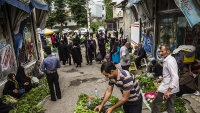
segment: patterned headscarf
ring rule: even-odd
[[[19,84],[18,84],[17,80],[13,80],[13,76],[15,76],[15,74],[14,73],[10,73],[9,75],[8,73],[7,80],[15,83],[15,88],[18,89],[19,88]]]

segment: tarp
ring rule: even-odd
[[[31,3],[30,7],[33,8],[37,8],[37,9],[49,11],[49,6],[46,4],[41,3],[34,0],[31,0],[31,1],[30,5]]]
[[[136,4],[140,2],[140,0],[129,0],[127,6],[126,4],[126,8],[131,8],[129,7],[133,6],[133,4]]]
[[[0,6],[5,4],[6,3],[7,3],[18,8],[27,12],[28,13],[30,13],[33,8],[37,8],[37,9],[49,11],[49,8],[47,4],[45,4],[38,2],[34,0],[31,0],[30,4],[28,4],[28,5],[24,3],[19,1],[20,0],[0,0]]]
[[[0,0],[0,5],[5,5],[3,4],[7,3],[18,8],[27,12],[28,13],[32,12],[31,11],[30,6],[23,3],[17,0]]]
[[[175,0],[176,5],[179,7],[185,16],[187,20],[191,27],[192,27],[200,22],[200,10],[193,1],[194,0]]]

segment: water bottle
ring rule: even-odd
[[[95,93],[95,97],[98,97],[98,92],[97,88],[95,88],[94,93]]]

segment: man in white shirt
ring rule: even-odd
[[[172,56],[171,55],[170,47],[167,45],[162,45],[160,49],[160,54],[164,60],[163,61],[163,78],[161,84],[158,89],[157,95],[154,101],[153,102],[152,109],[152,113],[160,113],[160,108],[162,104],[162,101],[166,100],[167,102],[166,104],[167,108],[167,112],[170,113],[175,113],[174,102],[174,101],[176,97],[176,93],[179,92],[179,85],[178,68],[177,63],[174,57]]]
[[[130,43],[128,42],[127,41],[125,45],[121,47],[120,52],[120,63],[123,70],[128,70],[130,66],[130,55],[128,50],[130,47]]]

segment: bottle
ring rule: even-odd
[[[94,93],[95,93],[95,97],[98,97],[98,92],[97,88],[95,88]]]

